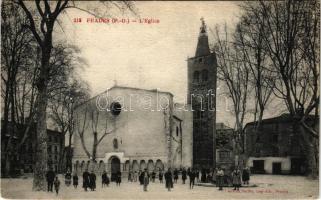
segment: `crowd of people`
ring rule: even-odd
[[[156,183],[156,177],[158,177],[159,183],[163,183],[163,178],[165,181],[165,188],[169,191],[174,188],[174,184],[177,184],[179,179],[179,174],[181,174],[182,184],[184,184],[189,177],[189,188],[193,189],[196,182],[217,184],[215,185],[220,189],[218,190],[223,190],[223,187],[232,186],[234,187],[234,190],[239,190],[242,184],[248,186],[250,178],[250,171],[246,166],[242,171],[237,167],[230,173],[225,173],[225,169],[219,167],[213,170],[207,170],[203,169],[201,170],[189,168],[187,170],[183,168],[179,170],[175,168],[173,171],[170,167],[165,172],[159,168],[157,174],[155,170],[149,173],[147,169],[137,171],[128,171],[128,182],[139,182],[139,184],[143,186],[143,191],[148,191],[148,186],[150,182]],[[85,170],[82,175],[82,181],[83,179],[82,188],[86,191],[90,190],[95,192],[96,186],[96,175],[94,171],[88,172],[88,170]],[[58,195],[60,185],[60,181],[51,168],[47,173],[48,192],[53,192],[53,185],[55,188],[56,194]],[[120,186],[122,178],[122,175],[120,171],[114,174],[114,178],[110,180],[108,175],[106,171],[103,171],[101,177],[102,184],[102,188],[109,187],[110,182],[114,179],[116,186]],[[71,174],[69,169],[65,175],[65,184],[68,188],[71,184],[71,180],[75,190],[78,186],[78,177],[77,173]]]

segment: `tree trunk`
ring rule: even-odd
[[[38,103],[36,115],[37,125],[36,127],[37,135],[36,160],[34,173],[33,186],[33,191],[46,191],[46,175],[48,162],[47,147],[47,134],[46,115],[46,111],[48,98],[47,93],[47,88],[49,76],[49,62],[51,51],[51,43],[44,45],[42,52],[41,69],[38,82],[37,83],[38,92],[37,101]]]
[[[10,157],[11,159],[11,154],[8,153],[10,152],[6,152],[5,163],[5,170],[4,177],[10,177],[11,162],[11,161]]]
[[[65,157],[67,157],[66,161],[67,165],[67,169],[69,168],[71,172],[72,170],[72,160],[71,162],[72,156],[71,144],[72,136],[72,135],[69,131],[69,135],[68,148],[67,156]]]
[[[8,120],[5,125],[6,130],[6,134],[9,134],[9,136],[6,147],[5,152],[6,152],[5,161],[5,169],[4,173],[6,177],[8,177],[12,174],[10,174],[11,165],[11,161],[13,154],[13,140],[15,128],[15,107],[13,90],[15,78],[14,80],[10,80],[9,85],[9,96],[8,109],[9,107],[11,108],[10,115],[11,115],[10,120],[10,124],[8,123],[9,121],[9,115],[7,116],[7,120]]]
[[[315,179],[318,177],[318,159],[315,154],[315,148],[318,148],[318,146],[313,145],[316,143],[312,140],[316,140],[313,137],[308,134],[302,125],[299,125],[299,131],[302,136],[303,140],[302,142],[303,142],[304,153],[306,158],[307,168],[307,174],[310,178]]]
[[[97,136],[97,132],[92,133],[94,134],[93,151],[92,149],[92,160],[95,161],[96,159],[97,146],[99,145],[97,145],[98,141]]]
[[[36,191],[46,191],[46,176],[48,155],[47,154],[47,141],[46,120],[46,110],[47,98],[46,89],[42,89],[42,91],[39,91],[38,98],[38,103],[39,101],[37,113],[36,119],[37,117],[37,125],[36,129],[37,133],[37,139],[36,160],[34,174],[33,186],[33,190]]]

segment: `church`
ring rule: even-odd
[[[205,24],[202,20],[195,57],[188,59],[188,101],[186,106],[173,101],[173,93],[162,91],[120,86],[116,85],[75,108],[74,115],[75,124],[74,133],[73,170],[80,174],[86,169],[101,172],[105,170],[112,175],[120,171],[125,174],[131,171],[137,171],[146,169],[150,171],[171,168],[205,167],[209,168],[215,165],[215,119],[216,65],[215,54],[210,52]],[[207,98],[210,93],[214,94],[213,98]]]

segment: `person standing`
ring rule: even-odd
[[[119,170],[116,175],[116,185],[119,186],[120,186],[121,180],[121,173]]]
[[[155,182],[156,174],[155,169],[152,173],[152,182],[154,183]]]
[[[217,184],[217,173],[218,169],[216,167],[213,172],[212,182],[215,184]]]
[[[173,189],[173,179],[172,174],[170,168],[167,169],[169,170],[165,173],[164,177],[165,175],[165,185],[169,192],[171,189],[172,187]]]
[[[53,192],[53,185],[55,177],[56,176],[54,171],[53,171],[51,167],[46,174],[47,186],[47,191],[49,192]]]
[[[196,177],[198,183],[199,181],[199,179],[200,173],[198,169],[196,171]]]
[[[207,170],[203,169],[201,171],[201,182],[204,183],[206,182],[206,171]]]
[[[189,177],[191,172],[191,168],[189,167],[187,170],[187,176]]]
[[[212,177],[213,173],[211,168],[207,173],[206,177],[206,181],[207,183],[211,183],[212,181]]]
[[[78,176],[76,172],[75,172],[73,176],[73,184],[74,188],[77,188],[78,184]]]
[[[102,176],[102,187],[107,186],[108,188],[109,183],[109,179],[107,174],[105,170],[104,169]]]
[[[90,187],[90,174],[87,169],[86,169],[84,173],[83,174],[83,187],[86,192],[88,187],[89,189]]]
[[[248,167],[245,167],[242,172],[242,180],[244,185],[249,185],[250,175],[250,171]]]
[[[175,167],[174,174],[174,183],[177,183],[178,177],[178,171]]]
[[[147,191],[147,187],[149,183],[149,175],[147,171],[147,170],[146,168],[142,174],[143,179],[144,191]]]
[[[163,183],[163,173],[161,169],[159,171],[159,179],[160,183]]]
[[[195,185],[195,180],[196,174],[195,170],[190,170],[189,175],[190,185],[190,189],[193,189],[194,183]]]
[[[239,188],[241,185],[241,173],[239,169],[237,167],[232,173],[232,182],[234,189],[235,190],[239,190]]]
[[[187,173],[185,169],[186,168],[183,168],[182,173],[182,179],[184,185],[185,183],[186,178],[187,180]]]
[[[219,166],[217,173],[218,182],[219,190],[223,190],[223,185],[224,179],[223,181],[224,177],[224,172]]]
[[[91,191],[95,191],[96,187],[96,176],[93,170],[90,174],[90,187]]]
[[[141,185],[143,185],[143,174],[141,170],[139,172],[139,178],[138,176],[140,184]]]
[[[133,176],[134,182],[138,182],[137,181],[138,174],[137,171],[135,171]]]
[[[70,186],[71,182],[71,178],[72,178],[71,174],[69,170],[68,169],[65,175],[65,184],[68,188]]]
[[[60,182],[58,178],[58,176],[56,176],[54,181],[54,185],[56,193],[56,195],[58,195],[60,186]]]
[[[128,182],[132,182],[132,171],[130,170],[128,174]]]
[[[90,175],[88,171],[87,172],[87,168],[83,173],[83,187],[86,192],[87,190],[87,188],[90,187]]]

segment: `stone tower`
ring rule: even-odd
[[[202,17],[202,22],[198,39],[195,56],[191,58],[188,58],[188,104],[190,104],[193,111],[193,167],[208,168],[215,167],[216,154],[215,151],[215,137],[216,129],[215,125],[216,121],[216,92],[217,70],[217,65],[215,53],[210,51],[208,40],[208,36],[205,23]]]

